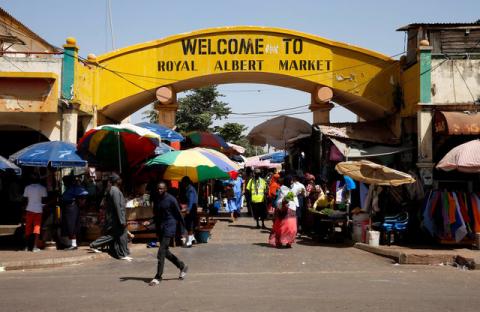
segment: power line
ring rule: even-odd
[[[311,114],[311,111],[307,110],[308,111],[299,111],[286,113],[280,114],[266,114],[262,115],[246,116],[237,116],[229,117],[229,119],[244,120],[254,119],[261,118],[271,118],[284,115],[286,116],[301,115],[307,114]]]
[[[107,18],[109,22],[109,30],[110,28],[111,39],[112,49],[115,50],[115,42],[113,25],[113,21],[111,9],[111,0],[107,0]]]
[[[32,37],[31,34],[28,34],[17,29],[13,27],[5,22],[1,20],[0,19],[0,24],[1,24],[6,27],[7,30],[12,31],[18,34],[26,37],[35,41],[39,41],[39,39],[40,39],[49,45],[55,48],[56,49],[61,50],[61,48],[59,48],[47,42],[42,38],[34,33],[37,37]]]
[[[281,109],[269,111],[257,112],[250,112],[236,113],[232,113],[230,114],[237,115],[250,115],[254,114],[271,113],[278,112],[295,109],[297,108],[301,108],[309,106],[309,104],[305,104],[307,105],[303,105],[287,108]]]
[[[4,57],[5,60],[12,65],[18,69],[19,71],[24,72],[24,70],[11,61],[10,61],[8,57]]]
[[[305,105],[273,111],[254,113],[256,112],[242,114],[243,115],[256,115],[254,116],[247,116],[242,118],[256,118],[273,117],[283,115],[291,115],[311,113],[311,111],[300,112],[286,113],[283,114],[265,115],[261,113],[267,113],[283,111],[298,108],[309,106],[309,104]],[[339,103],[334,103],[340,106],[347,107],[352,104],[354,104],[365,100],[372,99],[371,97],[361,97],[361,98],[347,102]],[[435,66],[420,73],[419,76],[424,74],[435,70],[441,66],[441,65],[447,61],[447,58]],[[405,84],[416,80],[416,76],[404,82]],[[359,85],[345,92],[350,92],[362,85]],[[385,96],[390,94],[385,92],[381,95]],[[236,113],[230,113],[236,115],[241,115]]]

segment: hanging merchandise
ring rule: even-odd
[[[477,193],[440,191],[436,190],[429,193],[425,200],[423,215],[423,226],[432,236],[444,241],[454,241],[458,243],[466,238],[473,239],[476,232],[480,232],[480,198]]]

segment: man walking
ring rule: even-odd
[[[252,214],[256,222],[256,227],[260,229],[259,221],[261,221],[263,230],[266,228],[264,222],[266,218],[267,213],[266,208],[266,196],[265,196],[267,189],[266,185],[266,181],[261,177],[261,173],[259,169],[255,169],[253,178],[249,181],[246,188],[250,193],[251,196]]]
[[[182,178],[180,185],[181,187],[181,195],[186,202],[187,208],[187,213],[185,217],[186,230],[188,231],[188,235],[185,247],[192,247],[192,243],[196,241],[194,234],[195,229],[197,221],[197,216],[198,196],[197,192],[191,180],[188,176]]]
[[[133,259],[129,257],[128,240],[128,236],[126,228],[127,225],[126,220],[126,205],[124,196],[119,187],[122,182],[121,178],[116,174],[112,174],[109,179],[110,186],[106,193],[106,207],[105,226],[104,230],[106,234],[90,244],[90,248],[95,252],[99,252],[97,248],[110,242],[110,252],[112,256],[118,259],[129,261]]]
[[[156,227],[157,235],[159,239],[160,245],[157,256],[158,261],[157,268],[157,272],[154,278],[150,281],[149,285],[153,286],[157,285],[161,282],[164,268],[165,258],[166,258],[170,261],[180,270],[179,279],[184,279],[188,269],[187,265],[170,252],[169,247],[171,239],[175,237],[177,222],[179,222],[183,232],[185,228],[185,222],[181,214],[179,205],[175,197],[168,193],[165,182],[161,182],[157,184],[156,196],[154,198],[154,204],[153,208],[154,216],[154,220]],[[143,224],[147,226],[151,223],[147,221]]]
[[[294,196],[294,202],[296,207],[297,225],[297,232],[299,236],[302,231],[303,233],[303,221],[305,217],[306,214],[304,202],[305,198],[306,190],[305,186],[299,181],[299,177],[297,176],[293,176],[292,178],[291,191],[293,192]]]
[[[44,205],[43,203],[47,196],[47,191],[45,187],[40,184],[40,179],[38,174],[33,174],[31,178],[31,184],[25,187],[23,196],[28,200],[26,211],[25,237],[27,242],[25,250],[28,251],[28,243],[29,239],[32,234],[34,235],[34,242],[32,252],[37,252],[41,250],[38,248],[39,234],[40,236],[43,207]]]

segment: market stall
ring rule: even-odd
[[[407,229],[408,219],[408,197],[402,194],[403,190],[400,186],[416,183],[416,181],[411,175],[388,167],[365,160],[359,161],[350,161],[338,163],[335,168],[338,173],[349,177],[356,181],[368,184],[368,190],[365,189],[360,211],[364,211],[369,213],[368,236],[368,243],[377,246],[380,242],[389,244],[399,240],[405,233]]]

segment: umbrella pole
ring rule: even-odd
[[[121,161],[122,163],[121,154],[120,147],[121,149],[120,138],[120,133],[118,132],[116,132],[117,137],[118,149],[118,155],[119,167],[119,171],[120,175],[122,172],[122,168]]]

